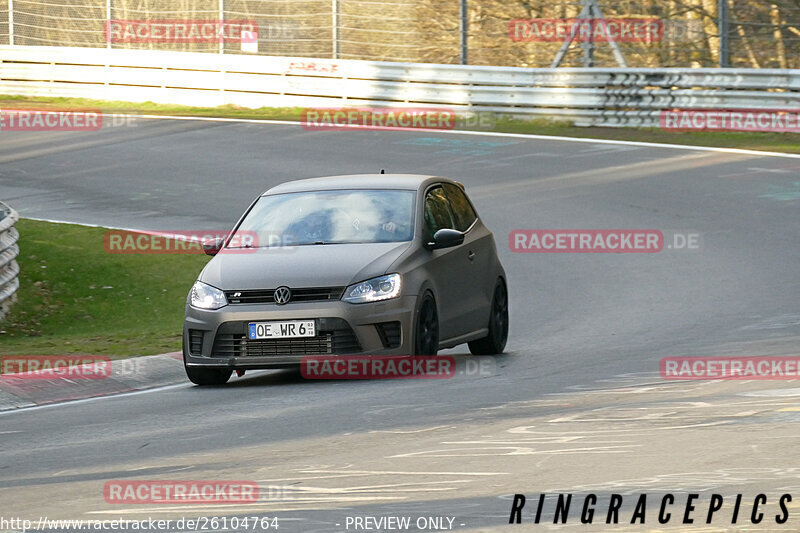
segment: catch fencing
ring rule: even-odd
[[[616,0],[612,2],[600,0],[45,0],[0,0],[0,45],[96,47],[317,58],[528,67],[549,67],[562,43],[547,37],[549,23],[585,17],[590,3],[598,9],[589,16],[599,15],[612,20],[643,20],[655,22],[660,28],[655,37],[637,38],[635,32],[620,35],[619,47],[628,67],[671,67],[800,68],[800,4],[795,0]],[[111,21],[172,21],[253,20],[258,27],[256,41],[246,48],[237,42],[188,41],[184,42],[109,40],[106,28]],[[578,39],[571,45],[561,66],[619,66],[610,45],[600,39]]]

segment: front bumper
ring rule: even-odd
[[[183,349],[184,361],[188,366],[230,369],[260,369],[298,367],[303,358],[310,355],[404,355],[413,353],[412,336],[416,297],[409,295],[382,302],[359,304],[352,304],[340,301],[297,303],[283,305],[267,304],[230,305],[214,311],[196,309],[187,304],[183,333]],[[294,341],[250,341],[246,336],[247,323],[278,320],[297,320],[312,319],[316,321],[317,337]],[[395,334],[399,322],[399,336]]]

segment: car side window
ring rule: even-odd
[[[456,225],[456,229],[460,231],[465,232],[472,224],[476,220],[477,216],[472,206],[461,188],[453,184],[445,183],[443,186],[452,207],[455,218]]]
[[[425,228],[424,237],[428,243],[432,241],[434,233],[440,229],[455,229],[456,225],[454,216],[449,202],[442,187],[438,186],[426,192],[424,205],[425,213]]]

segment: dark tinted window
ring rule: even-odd
[[[425,203],[425,237],[426,241],[431,241],[435,232],[441,229],[455,229],[455,222],[451,207],[442,187],[435,187],[426,194]]]
[[[452,207],[455,218],[456,228],[460,231],[465,231],[470,227],[477,217],[475,212],[465,194],[461,188],[451,184],[445,183],[443,186]]]

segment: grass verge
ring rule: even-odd
[[[66,224],[58,224],[21,219],[16,226],[20,233],[20,285],[17,302],[11,309],[11,313],[0,325],[0,355],[48,355],[71,354],[121,356],[147,355],[180,350],[185,299],[192,284],[209,258],[203,254],[185,255],[135,255],[106,253],[103,243],[105,229]]]
[[[610,139],[647,142],[735,148],[792,153],[800,153],[800,135],[793,133],[741,132],[711,132],[705,131],[679,132],[665,131],[658,128],[632,128],[576,127],[569,123],[546,120],[525,120],[500,118],[491,131],[572,137]],[[138,103],[115,101],[102,101],[74,98],[4,96],[0,94],[0,108],[47,108],[73,110],[90,108],[99,109],[106,113],[119,113],[251,119],[300,121],[301,108],[267,108],[249,109],[230,105],[210,108],[160,104],[150,102]]]

